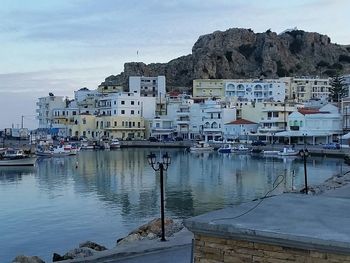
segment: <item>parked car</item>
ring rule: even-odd
[[[340,149],[340,144],[338,143],[331,143],[323,145],[323,148],[326,149]]]
[[[149,141],[152,142],[158,142],[159,140],[155,137],[149,137]]]
[[[254,146],[266,146],[266,143],[262,141],[253,141],[251,145]]]
[[[183,138],[181,137],[175,137],[175,141],[183,141]]]

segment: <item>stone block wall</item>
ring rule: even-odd
[[[282,246],[265,244],[261,243],[221,238],[197,234],[195,235],[194,252],[194,263],[217,263],[221,262],[234,263],[244,263],[248,262],[265,263],[282,263],[286,262],[311,263],[350,263],[350,255],[346,255],[309,250],[300,249]]]

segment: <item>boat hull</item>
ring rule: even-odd
[[[37,158],[38,157],[27,157],[29,158],[15,159],[6,159],[0,160],[0,166],[34,166],[36,162]]]

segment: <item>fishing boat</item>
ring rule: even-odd
[[[36,155],[42,157],[61,157],[65,156],[76,155],[80,149],[80,147],[74,146],[70,144],[62,144],[57,146],[43,147],[38,147],[36,151]]]
[[[110,149],[117,149],[121,147],[120,142],[118,139],[112,139],[111,143],[110,144]]]
[[[207,152],[215,150],[213,149],[215,148],[211,146],[207,143],[203,141],[200,141],[196,143],[196,144],[191,147],[190,148],[190,152]]]
[[[283,156],[294,156],[299,154],[299,152],[291,148],[284,147],[283,150],[279,151],[278,155]]]
[[[37,158],[36,156],[25,154],[23,150],[19,149],[7,149],[4,153],[0,155],[0,166],[31,166],[35,165]]]
[[[248,153],[250,149],[241,144],[237,147],[234,147],[232,150],[233,153]]]

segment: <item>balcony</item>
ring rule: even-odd
[[[179,124],[187,124],[187,126],[190,122],[189,118],[180,118],[176,120],[176,123]]]
[[[203,128],[203,132],[207,133],[210,132],[221,132],[221,128],[213,128],[209,127],[211,128]]]
[[[190,112],[188,111],[177,111],[176,114],[177,112],[177,116],[189,116],[190,114]]]

